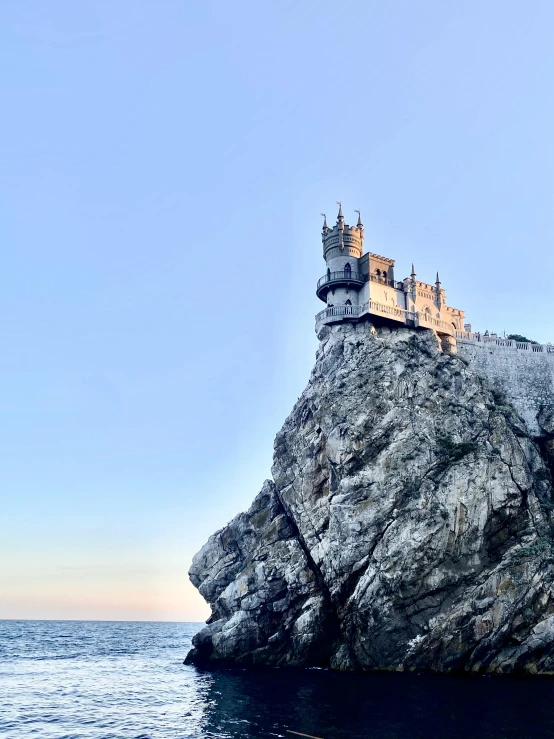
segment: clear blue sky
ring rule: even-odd
[[[396,258],[399,278],[415,263],[419,279],[432,280],[438,268],[450,304],[463,308],[475,328],[522,333],[541,341],[553,340],[554,4],[549,0],[476,2],[348,0],[212,1],[5,0],[0,7],[0,241],[2,248],[0,303],[0,475],[2,535],[0,539],[0,617],[201,619],[207,611],[185,576],[191,557],[211,533],[248,505],[269,473],[274,436],[307,381],[317,347],[312,320],[320,307],[313,291],[321,273],[320,210],[335,218],[335,201],[341,198],[348,222],[362,209],[367,249]]]

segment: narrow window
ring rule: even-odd
[[[345,275],[346,277],[350,277],[351,275],[351,267],[350,263],[347,263],[344,268]]]

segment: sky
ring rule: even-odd
[[[2,258],[0,297],[0,617],[203,621],[210,611],[186,577],[191,558],[211,534],[248,506],[270,473],[274,437],[307,382],[317,347],[313,317],[320,309],[314,285],[326,269],[321,254],[321,211],[334,222],[337,199],[342,201],[347,223],[362,211],[366,249],[396,259],[397,278],[407,275],[413,261],[420,280],[432,282],[438,269],[449,304],[463,309],[475,329],[522,334],[542,342],[553,341],[554,44],[554,4],[549,0],[446,3],[441,0],[341,0],[184,0],[48,0],[3,0],[0,9],[0,239]]]

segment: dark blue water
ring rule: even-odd
[[[340,675],[321,670],[252,672],[241,670],[207,673],[181,664],[198,624],[107,622],[58,622],[0,621],[0,737],[10,739],[169,739],[193,738],[284,737],[288,728],[327,739],[406,739],[499,737],[554,737],[554,679],[523,680],[485,677],[470,679],[422,675]]]

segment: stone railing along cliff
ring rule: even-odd
[[[547,353],[554,354],[554,345],[550,343],[546,344],[541,344],[533,342],[520,342],[513,340],[501,338],[497,336],[491,336],[474,332],[456,331],[456,338],[461,341],[480,344],[490,347],[497,347],[509,349],[515,349],[521,351],[531,351],[537,353]]]

